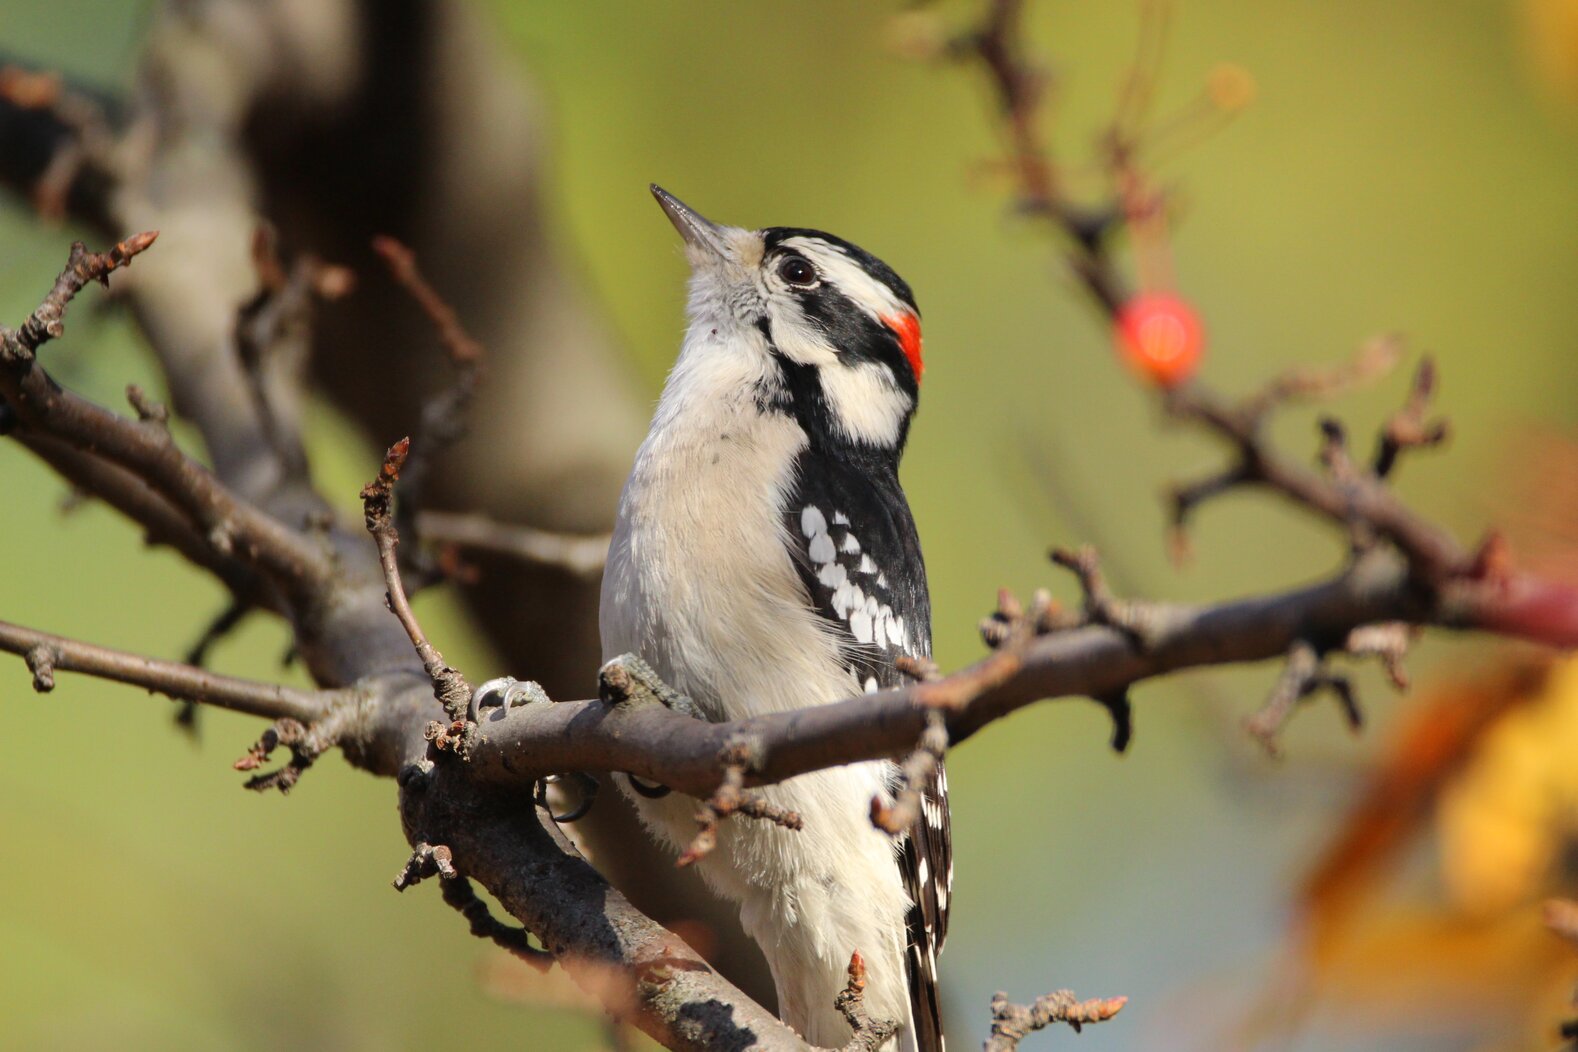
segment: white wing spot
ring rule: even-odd
[[[825,518],[820,510],[813,506],[808,505],[803,510],[801,518],[801,532],[808,538],[814,538],[827,532],[827,524]]]
[[[858,641],[865,643],[872,643],[873,631],[871,615],[863,608],[852,612],[849,616],[849,623],[851,631]]]
[[[872,574],[877,572],[877,567],[869,555],[863,555],[857,571],[864,574]]]
[[[928,859],[923,855],[918,858],[917,874],[919,883],[924,887],[929,881],[930,877]]]
[[[849,519],[843,512],[839,511],[834,513],[832,521],[834,525],[848,526],[852,524]]]
[[[816,563],[828,563],[833,562],[836,556],[834,544],[831,537],[826,533],[820,533],[811,538],[808,551],[812,561]]]
[[[818,575],[818,579],[823,586],[837,590],[847,582],[847,570],[843,565],[836,562],[830,562],[821,569]]]
[[[885,588],[889,585],[884,574],[879,574],[877,581],[877,586]]]
[[[865,681],[863,685],[863,690],[868,693],[876,691],[878,687],[877,678],[871,675]]]
[[[851,554],[859,554],[861,551],[860,543],[853,533],[849,533],[842,545],[841,550],[846,553]]]
[[[837,587],[831,600],[831,604],[837,616],[843,619],[848,619],[852,610],[856,609],[860,606],[864,599],[862,591],[847,580]]]

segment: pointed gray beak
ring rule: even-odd
[[[652,193],[688,246],[721,258],[728,256],[726,228],[707,220],[675,197],[653,183],[650,188]]]

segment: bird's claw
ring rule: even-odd
[[[678,713],[699,719],[707,719],[691,699],[665,683],[652,667],[637,655],[626,653],[618,656],[605,663],[599,671],[600,697],[609,704],[628,705],[655,702]]]
[[[487,680],[475,690],[468,707],[468,717],[473,722],[478,722],[482,709],[502,706],[506,711],[519,705],[545,703],[551,700],[541,686],[535,681],[523,681],[507,676]]]

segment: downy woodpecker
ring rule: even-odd
[[[683,238],[691,270],[687,334],[621,499],[602,589],[600,623],[605,660],[629,651],[643,658],[709,720],[722,721],[820,704],[899,683],[895,658],[930,656],[930,608],[922,554],[897,472],[923,373],[919,316],[910,287],[882,261],[836,236],[799,228],[742,229],[714,224],[654,185],[653,194]],[[716,848],[697,865],[711,888],[739,905],[742,926],[763,950],[774,978],[782,1017],[815,1045],[840,1046],[851,1032],[834,1005],[854,951],[867,961],[866,1005],[873,1017],[903,1021],[893,1047],[923,1051],[942,1048],[935,961],[945,936],[952,867],[946,784],[941,770],[925,791],[921,819],[898,843],[872,826],[872,798],[891,800],[898,769],[881,760],[812,773],[760,790],[770,803],[801,813],[803,830],[737,818],[721,825]],[[620,776],[652,832],[678,849],[695,835],[695,801],[636,791]]]

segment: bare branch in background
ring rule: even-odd
[[[270,719],[286,718],[306,722],[314,721],[353,697],[353,692],[299,689],[218,675],[196,667],[102,647],[0,621],[0,651],[21,655],[38,654],[29,664],[47,662],[50,672],[76,672],[141,688],[179,700],[199,702]]]
[[[447,544],[463,549],[501,555],[527,563],[559,569],[583,578],[595,578],[601,575],[611,538],[610,534],[582,535],[561,534],[512,523],[500,522],[478,514],[422,510],[415,516],[418,534],[424,541],[441,546]]]
[[[990,1036],[984,1044],[985,1052],[1013,1052],[1029,1033],[1057,1023],[1066,1023],[1078,1033],[1084,1025],[1104,1022],[1114,1017],[1128,1001],[1123,997],[1078,1001],[1072,991],[1062,990],[1040,997],[1029,1006],[1010,1003],[1005,993],[996,993],[991,1001],[992,1021]]]
[[[456,374],[453,383],[430,396],[422,406],[412,454],[400,482],[395,526],[419,537],[416,513],[420,510],[434,459],[464,436],[468,428],[469,411],[484,373],[485,348],[467,332],[453,307],[430,285],[417,266],[415,253],[393,237],[378,236],[372,244],[396,282],[414,300],[432,324]],[[420,561],[412,559],[412,566],[421,566]]]

